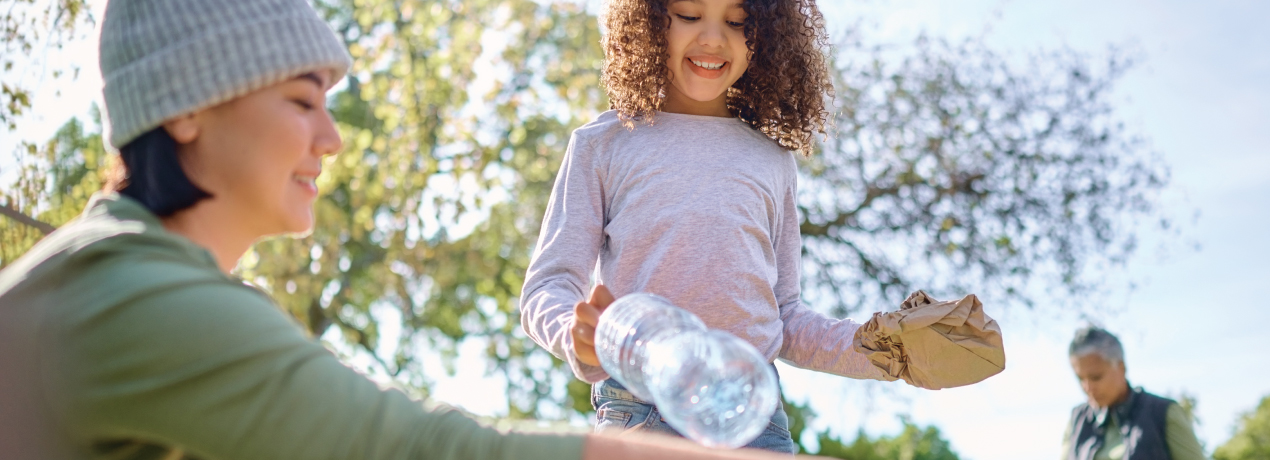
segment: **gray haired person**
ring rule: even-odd
[[[1204,456],[1194,432],[1190,415],[1174,401],[1146,392],[1140,387],[1131,387],[1127,381],[1124,349],[1117,337],[1101,328],[1090,326],[1077,331],[1069,347],[1069,357],[1072,368],[1088,400],[1074,409],[1065,434],[1062,458],[1066,460],[1201,460]]]

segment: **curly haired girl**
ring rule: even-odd
[[[656,408],[630,394],[599,367],[594,348],[594,328],[601,310],[617,295],[651,291],[696,314],[711,328],[727,331],[751,343],[771,361],[779,358],[795,366],[856,378],[884,378],[850,343],[859,323],[825,317],[800,303],[800,237],[796,203],[796,152],[812,153],[815,133],[824,132],[825,102],[833,93],[824,56],[828,47],[822,17],[811,0],[610,0],[603,20],[607,29],[603,77],[613,108],[574,132],[550,200],[535,254],[528,271],[521,303],[523,327],[533,340],[567,362],[577,377],[593,384],[592,402],[597,410],[597,431],[633,429],[678,435],[660,417]],[[746,447],[795,453],[785,412],[778,407],[767,430]],[[589,298],[583,297],[598,259],[598,283]]]

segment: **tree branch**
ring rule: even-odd
[[[21,212],[6,205],[0,205],[0,213],[23,224],[36,228],[46,235],[51,233],[57,229],[54,226],[35,219],[26,215]]]

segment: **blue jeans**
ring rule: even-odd
[[[684,437],[664,420],[655,406],[640,400],[612,378],[592,385],[592,405],[597,411],[595,432],[622,431],[633,430]],[[788,417],[780,403],[766,428],[759,436],[744,447],[793,454],[797,452],[797,448],[788,429]]]

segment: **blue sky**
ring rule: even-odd
[[[864,32],[871,42],[907,43],[920,32],[953,38],[984,34],[992,48],[1022,57],[1028,51],[1063,47],[1097,55],[1113,43],[1142,51],[1143,62],[1121,80],[1115,95],[1119,116],[1133,132],[1144,135],[1173,169],[1173,185],[1162,201],[1165,210],[1187,223],[1182,237],[1169,240],[1163,254],[1152,237],[1130,265],[1106,274],[1118,287],[1109,308],[1096,318],[1125,341],[1130,381],[1160,394],[1188,393],[1198,398],[1199,433],[1210,449],[1228,439],[1237,417],[1270,392],[1270,332],[1270,310],[1262,299],[1270,289],[1270,160],[1270,60],[1270,1],[1227,1],[959,0],[861,0],[821,5],[832,30],[863,21]],[[914,389],[899,383],[870,385],[781,366],[785,393],[798,402],[810,400],[820,416],[813,428],[828,428],[850,437],[861,427],[874,434],[895,432],[899,413],[939,427],[964,459],[1055,458],[1069,410],[1083,399],[1066,361],[1065,344],[1082,319],[1044,312],[1058,310],[1052,305],[1039,304],[1037,312],[1001,307],[984,298],[989,313],[1000,320],[1007,340],[1008,370],[975,386],[935,392]],[[94,42],[71,45],[64,55],[83,63],[84,71],[75,85],[41,82],[35,101],[37,109],[20,132],[0,138],[0,181],[7,182],[12,166],[8,153],[16,139],[46,140],[64,119],[84,112],[100,91]],[[439,380],[433,397],[483,415],[497,415],[504,382],[483,377],[484,364],[460,358],[457,377]],[[464,347],[464,355],[479,355],[483,345],[474,342]],[[98,19],[104,1],[94,4]]]

